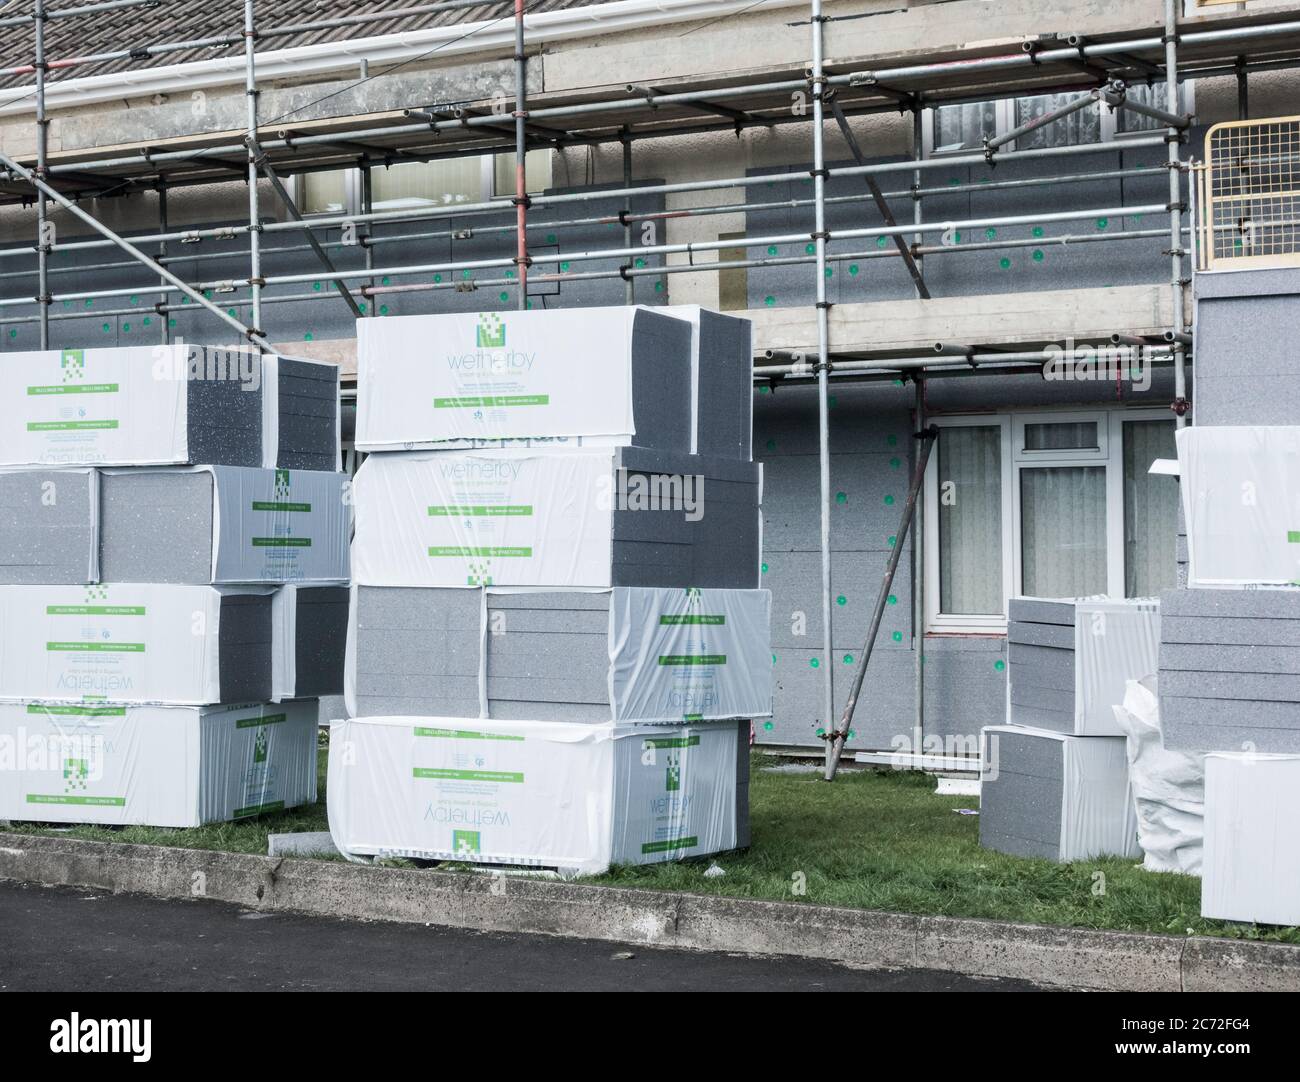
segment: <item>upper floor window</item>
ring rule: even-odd
[[[1068,91],[987,102],[944,105],[925,110],[922,123],[925,156],[979,152],[986,138],[1008,133],[1075,100],[1086,91]],[[1000,149],[1005,150],[1027,150],[1105,142],[1133,134],[1160,130],[1159,122],[1125,109],[1112,110],[1104,104],[1095,103],[1025,134]],[[1134,100],[1164,108],[1166,91],[1163,81],[1149,85],[1137,82],[1127,88]],[[1190,112],[1193,108],[1193,89],[1189,83],[1180,86],[1179,112]]]
[[[375,211],[425,207],[448,207],[511,198],[515,189],[515,156],[508,154],[443,159],[426,162],[398,162],[388,167],[376,166],[371,169],[372,200]],[[361,213],[362,202],[360,169],[348,169],[304,174],[299,180],[297,195],[300,210],[307,215],[332,215]],[[546,148],[528,151],[525,161],[526,190],[537,193],[552,185],[553,151]]]

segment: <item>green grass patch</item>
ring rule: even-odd
[[[833,785],[822,782],[819,774],[764,773],[777,760],[755,755],[750,786],[752,846],[748,852],[715,858],[725,876],[705,877],[709,859],[620,868],[586,882],[624,886],[933,915],[985,918],[1052,925],[1185,935],[1194,934],[1300,943],[1300,929],[1250,926],[1201,919],[1199,880],[1189,876],[1145,872],[1136,859],[1098,859],[1067,865],[994,853],[978,846],[978,818],[957,810],[978,808],[978,798],[936,795],[934,778],[912,772],[844,770]],[[10,831],[87,839],[266,854],[268,833],[328,830],[325,802],[326,750],[320,749],[318,804],[236,823],[213,824],[195,829],[76,827],[58,830],[14,822]]]

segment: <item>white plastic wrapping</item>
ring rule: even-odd
[[[185,472],[208,472],[213,478],[212,584],[285,583],[341,584],[349,581],[351,516],[348,475],[338,472],[205,465],[176,468]],[[144,472],[139,470],[105,470],[104,473],[123,475]]]
[[[485,454],[438,452],[370,456],[357,472],[353,489],[356,518],[353,564],[354,580],[361,585],[454,586],[495,584],[560,588],[611,585],[614,451],[598,451],[544,455],[522,451],[501,451]]]
[[[771,591],[752,590],[614,588],[611,599],[609,648],[611,700],[614,720],[645,722],[767,717],[772,714],[773,675],[770,640]]]
[[[191,827],[210,822],[235,820],[315,801],[317,701],[306,700],[273,706],[172,707],[74,703],[0,703],[0,820]]]
[[[416,447],[474,447],[485,441],[559,437],[627,444],[634,432],[631,341],[636,307],[551,310],[544,313],[515,312],[438,314],[358,321],[358,402],[356,444],[361,450],[410,449]]]
[[[1139,843],[1144,853],[1143,867],[1150,871],[1171,872],[1200,875],[1204,834],[1204,770],[1203,755],[1164,749],[1162,738],[1158,700],[1154,678],[1129,681],[1122,705],[1114,707],[1115,720],[1127,737],[1130,782],[1133,791]]]
[[[1075,604],[1075,733],[1081,735],[1122,735],[1126,731],[1117,724],[1114,708],[1124,701],[1128,681],[1152,676],[1158,671],[1159,635],[1159,599],[1080,599]]]
[[[1182,429],[1177,434],[1181,488],[1188,540],[1188,585],[1193,588],[1253,585],[1290,586],[1300,585],[1300,426],[1262,426],[1216,427],[1198,425]]]
[[[347,856],[400,856],[557,869],[563,875],[601,873],[613,862],[646,863],[727,850],[736,846],[736,732],[733,726],[656,729],[532,721],[516,722],[456,719],[364,718],[332,722],[327,793],[330,828],[336,846]]]
[[[1096,855],[1139,856],[1135,807],[1128,779],[1126,745],[1124,741],[1104,738],[1066,736],[1064,740],[1064,780],[1062,822],[1062,861],[1073,861]]]
[[[1237,753],[1211,753],[1205,757],[1205,836],[1202,881],[1201,915],[1207,918],[1292,926],[1300,925],[1300,846],[1296,839],[1296,824],[1300,807],[1300,755],[1272,755]]]
[[[108,584],[93,586],[0,586],[0,688],[5,699],[33,700],[102,699],[113,701],[204,705],[221,701],[220,648],[221,590],[206,586],[139,584]]]
[[[264,383],[262,358],[255,352],[177,344],[152,346],[40,351],[6,355],[0,372],[0,465],[120,465],[189,463],[187,380],[218,377],[235,379],[261,390],[263,423],[278,410],[275,382]],[[263,447],[263,464],[274,466],[276,449],[274,442]]]

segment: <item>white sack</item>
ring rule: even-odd
[[[1162,738],[1158,700],[1154,677],[1144,680],[1129,680],[1123,704],[1113,708],[1116,723],[1126,735],[1130,778],[1136,809],[1139,842],[1145,854],[1143,865],[1149,871],[1168,871],[1200,875],[1204,834],[1204,768],[1203,755],[1164,749]]]

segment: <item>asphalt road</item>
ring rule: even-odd
[[[924,970],[888,972],[856,970],[821,961],[669,950],[533,935],[466,932],[411,924],[350,921],[282,914],[264,914],[213,901],[180,901],[0,882],[0,991],[332,991],[516,990],[527,991],[1004,991],[1035,990],[1025,982],[975,979]]]

